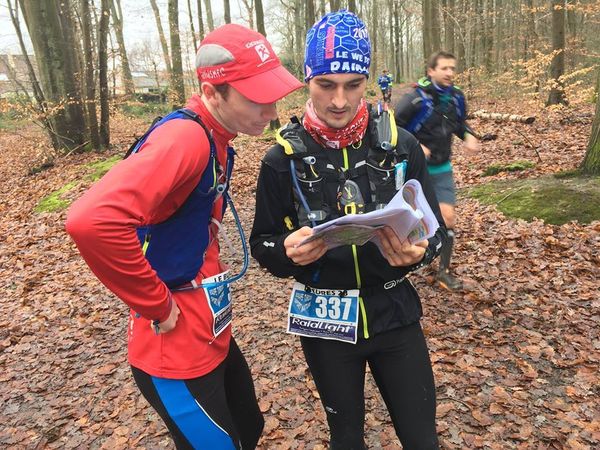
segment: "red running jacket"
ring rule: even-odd
[[[202,289],[184,292],[171,293],[145,259],[136,232],[138,226],[163,222],[178,209],[197,185],[207,165],[210,151],[209,142],[202,128],[193,120],[171,120],[154,130],[143,145],[139,154],[120,162],[73,204],[68,213],[66,229],[73,239],[86,262],[101,282],[131,308],[128,329],[128,358],[131,365],[157,377],[180,379],[194,378],[210,372],[222,362],[227,354],[231,332],[230,326],[214,339],[212,328],[212,314]],[[208,111],[198,95],[191,97],[186,107],[196,112],[213,135],[220,164],[226,168],[227,145],[235,136],[224,129]],[[207,249],[204,263],[196,279],[200,281],[223,271],[219,258],[218,242],[216,237]],[[169,316],[171,294],[181,312],[176,327],[166,334],[155,335],[150,325],[152,320],[164,321]],[[222,197],[213,205],[213,217],[221,221]]]

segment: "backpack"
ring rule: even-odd
[[[366,153],[364,163],[344,171],[344,175],[340,177],[339,169],[318,168],[319,159],[326,161],[324,149],[310,137],[298,119],[294,117],[289,124],[278,130],[276,140],[289,160],[292,188],[300,224],[315,226],[329,219],[337,217],[341,214],[360,213],[382,208],[389,202],[403,183],[407,169],[407,153],[403,146],[398,145],[398,130],[396,126],[393,113],[379,104],[377,109],[369,107],[369,121],[367,141],[371,143]],[[334,184],[338,185],[339,193],[345,192],[341,185],[360,195],[360,190],[354,181],[367,176],[372,196],[364,198],[358,194],[355,200],[344,199],[343,195],[339,196],[340,204],[335,205],[325,199],[326,185]]]
[[[432,114],[434,109],[433,98],[423,88],[431,84],[431,81],[427,79],[420,79],[415,87],[415,90],[421,98],[419,111],[413,117],[410,122],[406,125],[405,129],[413,134],[417,133]],[[464,97],[461,95],[456,95],[456,87],[452,86],[452,97],[459,122],[465,119],[466,111]]]
[[[145,133],[132,144],[124,157],[129,158],[137,154],[148,137],[156,128],[173,119],[193,120],[201,126],[209,140],[210,148],[209,160],[198,184],[185,201],[169,218],[162,222],[138,227],[137,233],[144,255],[161,280],[172,290],[194,280],[203,264],[205,252],[209,244],[209,225],[212,219],[213,203],[222,195],[224,199],[222,213],[224,213],[229,200],[228,192],[229,180],[233,167],[233,149],[228,147],[228,162],[225,170],[217,163],[216,146],[210,134],[198,115],[189,109],[179,109],[163,117],[157,117]],[[225,181],[219,182],[219,175],[225,175]]]

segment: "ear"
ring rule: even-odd
[[[212,84],[208,82],[202,82],[200,86],[200,90],[203,97],[204,96],[212,105],[216,102],[218,102],[217,98],[220,98],[220,95]]]

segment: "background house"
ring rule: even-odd
[[[22,94],[34,95],[29,77],[24,55],[0,54],[0,98],[5,98]],[[37,67],[34,55],[28,55],[29,59],[34,67],[34,70],[37,74]]]

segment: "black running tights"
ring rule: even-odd
[[[369,339],[360,339],[354,344],[316,338],[301,338],[302,348],[325,409],[331,435],[330,450],[365,450],[364,435],[365,402],[364,389],[366,363],[368,363],[376,383],[388,409],[397,435],[405,450],[431,450],[439,448],[435,424],[435,389],[432,369],[424,336],[420,324],[416,323],[374,336]]]
[[[169,429],[178,450],[196,449],[211,450],[251,450],[255,448],[263,429],[264,421],[258,406],[250,371],[245,359],[232,337],[228,356],[218,367],[208,374],[194,379],[179,380],[154,377],[132,366],[133,377],[144,396],[161,417]]]

